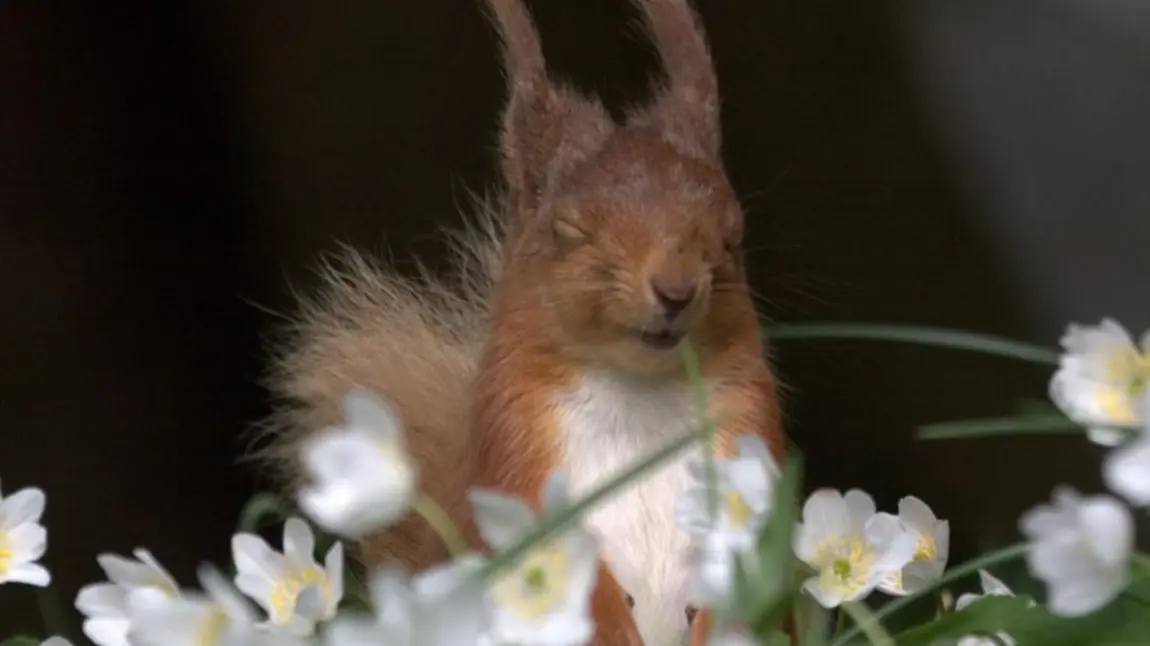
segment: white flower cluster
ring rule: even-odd
[[[385,643],[403,646],[576,646],[589,642],[595,628],[589,605],[598,569],[598,541],[576,521],[489,576],[495,560],[538,530],[541,519],[525,501],[494,491],[474,488],[469,495],[479,533],[496,555],[458,552],[451,561],[413,575],[389,565],[368,573],[369,612],[358,614],[340,608],[345,596],[344,546],[337,540],[318,563],[314,531],[303,518],[291,517],[284,524],[280,551],[255,534],[239,533],[231,541],[235,574],[231,580],[215,567],[203,564],[198,573],[201,590],[182,588],[148,550],[136,549],[132,558],[102,553],[97,559],[108,580],[82,587],[74,603],[85,618],[83,632],[99,646],[287,646],[291,645],[356,646]],[[809,571],[801,589],[826,609],[862,600],[875,591],[901,597],[927,591],[945,574],[951,528],[922,501],[910,495],[899,501],[897,514],[878,511],[873,497],[861,490],[818,489],[805,499],[792,541],[793,553]],[[344,399],[344,423],[319,432],[302,450],[309,483],[297,495],[298,506],[318,527],[351,541],[394,523],[418,505],[418,473],[406,449],[401,421],[387,402],[358,389]],[[1072,326],[1062,341],[1065,353],[1050,386],[1051,400],[1073,420],[1088,427],[1091,440],[1111,448],[1102,470],[1109,488],[1136,506],[1150,506],[1150,333],[1143,336],[1140,349],[1121,326],[1107,319],[1095,327]],[[738,437],[734,457],[690,465],[694,481],[671,512],[692,541],[690,603],[722,613],[737,608],[736,580],[754,570],[758,540],[770,517],[780,468],[760,438]],[[1060,485],[1049,503],[1027,510],[1018,523],[1029,543],[1028,562],[1032,575],[1047,584],[1047,610],[1059,616],[1081,616],[1105,606],[1129,583],[1134,524],[1128,506],[1110,494],[1087,496]],[[37,562],[46,551],[46,531],[40,523],[46,495],[28,487],[0,500],[0,581],[48,586],[50,573]],[[571,510],[565,475],[554,471],[541,491],[543,515],[550,518]],[[1011,596],[1013,591],[987,571],[980,571],[982,594],[960,595],[955,608],[961,611],[981,596]],[[754,643],[750,636],[737,630],[720,635],[722,644]],[[960,638],[960,646],[993,644],[987,636]],[[66,639],[51,637],[44,646],[68,646]],[[994,638],[1012,645],[1010,634],[998,632]]]

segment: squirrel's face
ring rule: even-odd
[[[631,106],[622,120],[613,118],[598,99],[552,79],[529,10],[518,0],[490,1],[499,23],[509,95],[503,114],[500,146],[509,212],[508,234],[522,287],[539,295],[538,304],[548,313],[547,330],[558,330],[562,347],[631,370],[654,374],[680,369],[678,346],[686,336],[705,350],[755,322],[739,256],[743,216],[722,169],[718,85],[702,25],[686,0],[634,0],[663,63],[665,75],[646,104]]]
[[[680,367],[680,345],[689,335],[694,343],[704,342],[733,315],[744,312],[748,301],[741,259],[743,214],[722,170],[678,153],[663,142],[656,131],[619,131],[599,154],[575,169],[538,212],[538,228],[531,237],[545,242],[535,252],[546,261],[535,266],[550,275],[539,277],[542,299],[554,325],[564,336],[565,345],[585,355],[587,359],[635,372],[656,373]]]

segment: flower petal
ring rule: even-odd
[[[261,536],[248,533],[240,533],[233,536],[231,543],[233,560],[238,574],[244,573],[258,575],[270,580],[274,580],[283,577],[287,569],[283,556],[275,552]]]
[[[1111,567],[1123,566],[1127,561],[1133,548],[1134,536],[1134,521],[1127,507],[1114,498],[1104,495],[1096,495],[1085,499],[1079,507],[1079,521],[1086,539],[1091,546],[1094,554],[1104,564]]]
[[[347,425],[361,428],[370,429],[388,442],[403,442],[403,437],[401,431],[402,425],[397,412],[389,402],[364,389],[356,389],[347,395],[343,402],[344,419]]]
[[[857,531],[861,530],[867,522],[876,512],[876,507],[874,499],[864,491],[858,488],[847,491],[844,497],[844,502],[848,510],[850,517],[851,526]]]
[[[818,489],[809,496],[804,504],[802,512],[802,525],[812,536],[844,536],[850,534],[852,530],[850,513],[842,496],[836,489]]]
[[[167,591],[174,595],[178,593],[179,588],[178,584],[168,570],[162,566],[150,551],[145,548],[135,548],[132,553],[137,559],[151,570],[151,576],[147,577],[151,585]]]
[[[128,637],[131,624],[127,617],[120,618],[106,617],[87,619],[83,622],[82,631],[90,640],[99,646],[131,646]]]
[[[10,547],[13,553],[12,558],[13,563],[28,563],[40,559],[44,554],[47,548],[47,531],[41,524],[23,523],[8,532],[8,537],[11,542]]]
[[[990,595],[1007,596],[1014,596],[1013,591],[1002,581],[987,571],[980,569],[979,572],[980,581],[984,594]]]
[[[10,567],[6,573],[0,576],[0,582],[17,582],[40,587],[47,587],[51,582],[51,576],[48,570],[40,565],[32,563],[26,563]]]
[[[112,583],[99,583],[84,586],[79,590],[74,603],[75,607],[84,615],[90,617],[100,617],[127,618],[127,594],[124,588]]]
[[[253,623],[255,619],[253,611],[247,600],[231,585],[218,568],[208,563],[203,563],[197,567],[197,577],[203,590],[213,602],[222,606],[233,621],[245,624]]]
[[[1102,470],[1103,478],[1107,486],[1113,491],[1139,507],[1150,506],[1150,432],[1143,432],[1138,438],[1125,445],[1115,449],[1104,457]]]
[[[835,608],[842,603],[844,599],[841,595],[831,591],[820,585],[818,579],[812,577],[803,582],[802,588],[823,607],[829,609]]]
[[[1047,606],[1052,615],[1067,617],[1079,617],[1095,612],[1111,602],[1128,582],[1128,570],[1122,570],[1109,573],[1092,576],[1061,579],[1048,582]]]
[[[554,471],[549,475],[545,481],[543,489],[542,504],[543,508],[549,512],[557,510],[569,506],[568,489],[568,478],[565,472],[559,471]]]
[[[1093,426],[1086,429],[1087,439],[1092,443],[1104,447],[1114,447],[1119,446],[1126,442],[1130,435],[1128,431],[1112,428]]]
[[[343,544],[337,540],[328,551],[324,559],[324,569],[329,581],[332,599],[331,603],[338,604],[342,599],[344,595],[344,569],[345,561]]]
[[[929,534],[933,532],[937,518],[933,510],[920,499],[914,496],[907,496],[900,500],[898,506],[898,517],[905,524],[917,532]]]
[[[474,509],[474,517],[479,531],[485,542],[491,547],[498,550],[508,548],[532,528],[536,521],[531,509],[525,501],[491,490],[473,488],[467,495]]]
[[[285,556],[296,566],[303,566],[314,562],[315,544],[315,538],[310,526],[302,519],[294,516],[286,519],[283,530],[283,547]]]
[[[17,491],[0,502],[0,529],[12,529],[24,523],[39,523],[46,504],[46,495],[40,488],[28,487]]]

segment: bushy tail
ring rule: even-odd
[[[471,384],[489,328],[489,296],[501,269],[501,221],[493,205],[485,203],[475,219],[461,230],[451,233],[451,272],[437,278],[421,267],[415,278],[401,275],[391,267],[349,248],[321,264],[321,286],[314,295],[300,297],[300,312],[287,328],[284,340],[276,347],[267,385],[278,405],[265,430],[271,437],[269,446],[260,454],[292,488],[299,482],[299,447],[304,439],[327,426],[340,423],[342,398],[354,386],[366,387],[392,402],[403,420],[408,447],[419,466],[423,490],[451,511],[462,504],[467,478],[466,433]],[[382,536],[373,537],[364,544],[363,559],[370,563],[394,559],[417,568],[438,557],[437,542],[422,521],[410,518]]]

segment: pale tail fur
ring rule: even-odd
[[[422,473],[467,475],[459,467],[463,457],[471,383],[487,336],[489,295],[500,273],[502,222],[496,201],[485,201],[463,228],[449,232],[451,270],[438,276],[419,265],[415,274],[407,277],[391,266],[348,247],[320,265],[320,287],[311,294],[299,296],[299,309],[276,347],[266,384],[275,400],[275,411],[263,430],[271,441],[258,457],[274,467],[290,488],[299,482],[299,446],[304,439],[321,428],[341,423],[341,401],[353,386],[367,387],[393,403],[403,421],[409,447]],[[406,537],[403,530],[367,548],[406,562],[424,558],[413,529]],[[449,495],[446,481],[429,479],[420,483],[430,496]]]

